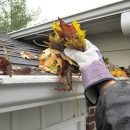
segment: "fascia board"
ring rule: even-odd
[[[33,76],[11,76],[13,77],[5,76],[0,76],[0,113],[7,112],[24,109],[34,107],[39,106],[56,103],[61,102],[69,101],[70,100],[74,100],[75,98],[72,91],[68,92],[69,91],[64,92],[60,92],[55,90],[56,87],[60,85],[58,76],[35,76],[31,75]],[[84,88],[83,86],[81,76],[80,78],[76,76],[74,77],[73,78],[73,89],[76,93],[77,97],[77,99],[85,98],[84,95]],[[119,78],[116,80],[124,80],[130,83],[130,80],[126,78]]]
[[[67,91],[63,92],[55,90],[55,88],[61,85],[58,80],[58,77],[56,76],[14,76],[10,78],[11,77],[5,76],[0,76],[0,82],[1,80],[0,87],[0,113],[18,110],[34,107],[39,106],[50,104],[67,101],[72,100],[76,99],[75,98],[72,91]],[[77,78],[79,77],[75,77],[74,79],[73,77],[73,90],[76,91],[77,99],[85,98],[84,97],[84,88],[82,84],[82,81]]]
[[[26,75],[28,76],[23,75],[17,76],[15,75],[11,77],[7,76],[0,76],[0,84],[4,85],[5,84],[23,84],[28,83],[26,84],[31,83],[55,83],[59,82],[59,77],[55,75],[40,75],[42,76],[38,75]],[[74,76],[73,76],[72,80],[75,81],[82,81],[81,78],[82,77]]]
[[[65,20],[67,24],[68,23],[72,22],[73,19],[77,19],[79,22],[80,23],[89,21],[94,20],[105,17],[117,14],[119,14],[126,11],[130,10],[130,1],[128,0],[124,0],[126,1],[123,1],[109,5],[98,8],[88,11],[73,15],[69,16],[70,17],[65,17],[64,20]],[[35,34],[43,32],[50,31],[52,30],[52,21],[50,21],[50,22],[42,24],[28,28],[23,29],[9,33],[9,34],[12,38],[17,39],[23,37],[24,37]]]

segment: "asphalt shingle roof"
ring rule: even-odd
[[[24,66],[36,66],[38,65],[38,61],[34,60],[29,60],[21,58],[20,53],[22,51],[27,51],[33,53],[38,56],[42,51],[42,49],[37,46],[36,45],[31,43],[27,43],[11,39],[7,34],[6,32],[0,32],[0,56],[3,56],[4,52],[3,51],[3,47],[5,46],[8,52],[9,58],[11,63],[15,65]]]

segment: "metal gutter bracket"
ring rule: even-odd
[[[3,83],[3,79],[0,78],[0,84],[2,84]]]

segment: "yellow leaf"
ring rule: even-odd
[[[58,70],[57,66],[53,65],[49,67],[48,68],[49,72],[52,73],[57,74],[57,70]]]
[[[80,28],[80,24],[78,24],[77,20],[74,20],[72,24],[77,32],[78,36],[80,39],[84,39],[85,37],[85,35],[86,31],[85,30],[81,30]]]
[[[49,48],[45,50],[44,50],[42,54],[40,56],[40,60],[47,58],[50,54],[51,53],[51,49]]]
[[[61,58],[57,58],[56,60],[58,64],[58,66],[59,64],[61,68],[62,66],[62,59]]]
[[[79,42],[77,43],[82,44],[80,45],[84,48],[86,48],[85,38],[86,32],[86,30],[81,30],[80,28],[80,24],[78,24],[77,20],[74,20],[73,23],[72,23],[74,27],[77,32],[78,36],[78,41],[79,39],[80,43]]]
[[[47,59],[45,63],[45,66],[51,67],[50,66],[54,65],[56,58],[55,54],[53,53],[52,52],[50,58]]]
[[[39,68],[43,73],[44,71],[49,72],[54,74],[58,74],[60,68],[60,70],[61,70],[63,66],[63,65],[62,61],[66,61],[71,65],[78,66],[77,64],[67,57],[61,52],[55,49],[49,49],[51,48],[47,49],[46,49],[42,55],[41,55],[39,64]]]
[[[67,63],[68,61],[70,65],[79,66],[69,58],[64,55],[64,54],[59,51],[55,49],[52,49],[52,52],[56,54],[59,54],[62,58],[63,59],[67,61]]]
[[[59,26],[58,22],[56,22],[54,21],[52,25],[52,27],[57,37],[58,36],[59,36],[57,32],[58,31],[62,31],[61,27]]]

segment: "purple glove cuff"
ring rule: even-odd
[[[110,80],[114,79],[112,75],[111,75],[109,71],[103,62],[99,61],[95,61],[90,64],[85,66],[86,67],[81,68],[81,69],[83,84],[85,88],[85,90],[90,87],[93,86],[98,85],[96,84],[103,82],[101,81]]]

